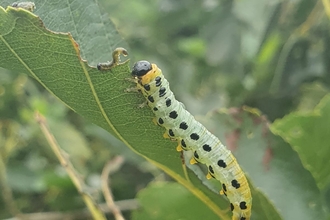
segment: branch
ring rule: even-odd
[[[0,191],[3,198],[3,200],[6,205],[9,212],[14,216],[19,216],[20,212],[14,201],[12,190],[8,184],[7,178],[7,174],[5,161],[6,155],[5,149],[12,149],[13,145],[17,145],[12,141],[11,135],[12,134],[8,133],[8,137],[6,134],[5,137],[7,140],[3,142],[5,144],[1,145],[0,144],[0,149],[2,149],[0,152]],[[12,131],[10,123],[8,123],[8,127],[9,128],[4,128],[4,132],[6,129],[10,131]],[[0,124],[0,130],[1,132],[3,124],[1,122]],[[2,139],[1,134],[0,132],[0,141]]]
[[[92,215],[94,219],[101,220],[106,220],[106,218],[104,214],[100,208],[98,207],[96,203],[89,194],[88,195],[84,189],[86,189],[87,188],[84,182],[69,160],[69,156],[61,149],[56,140],[50,131],[46,122],[46,120],[42,115],[37,112],[35,115],[36,120],[38,123],[51,148],[57,157],[61,164],[68,174],[78,191],[81,195],[85,203]]]
[[[112,173],[116,170],[118,170],[121,165],[122,165],[124,161],[122,157],[116,157],[105,165],[103,169],[101,178],[103,195],[104,195],[106,202],[106,203],[111,210],[116,220],[124,220],[124,218],[119,208],[115,205],[112,193],[110,188],[109,187],[110,181],[109,177],[110,173]]]

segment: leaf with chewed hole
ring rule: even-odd
[[[88,66],[86,62],[81,59],[78,45],[69,34],[52,32],[46,29],[38,16],[24,10],[8,7],[6,11],[0,7],[0,21],[7,21],[0,26],[0,66],[11,70],[26,73],[35,79],[49,91],[61,100],[70,108],[87,119],[108,131],[123,142],[135,152],[163,170],[191,191],[198,200],[202,201],[206,208],[220,218],[225,220],[229,220],[231,213],[227,211],[229,206],[228,200],[222,196],[207,189],[193,173],[189,171],[190,181],[185,178],[179,153],[175,151],[176,144],[162,138],[163,129],[154,125],[152,121],[153,115],[149,108],[141,109],[137,107],[144,101],[142,96],[137,93],[126,93],[124,90],[135,85],[125,79],[131,76],[128,61],[106,72],[100,72],[95,68]],[[102,56],[107,58],[112,55],[105,52]]]
[[[201,214],[204,213],[205,219],[218,219],[229,220],[231,215],[229,207],[229,202],[225,197],[211,191],[203,183],[192,171],[188,170],[188,179],[185,174],[180,155],[175,149],[176,144],[161,137],[165,130],[152,123],[153,114],[149,108],[139,109],[139,105],[145,101],[139,93],[127,93],[123,90],[136,86],[125,79],[130,76],[130,69],[127,61],[106,72],[100,72],[81,59],[78,45],[69,34],[55,33],[46,29],[42,21],[37,16],[24,10],[8,8],[6,11],[0,7],[0,21],[6,21],[0,25],[0,66],[12,70],[26,73],[34,78],[50,92],[60,99],[70,108],[87,119],[103,128],[125,143],[132,150],[163,170],[188,189],[192,195],[187,194],[190,199],[190,203],[182,204],[187,212],[182,212],[183,216],[190,216],[188,212],[191,204],[199,204]],[[265,213],[272,213],[277,219],[281,219],[271,205],[263,206],[267,199],[251,186],[253,195],[256,199],[253,204],[253,220],[269,219]],[[105,51],[100,51],[96,57],[104,57],[101,61],[109,58],[111,54]],[[216,127],[216,131],[224,131],[225,124],[220,124]],[[215,181],[216,191],[220,190],[220,183]],[[258,139],[248,144],[258,144]],[[55,18],[54,22],[60,22]],[[103,41],[98,42],[102,45]]]

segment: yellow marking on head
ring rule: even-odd
[[[156,77],[161,75],[162,73],[161,69],[158,68],[156,64],[152,64],[152,68],[149,72],[144,75],[140,77],[139,76],[140,81],[142,84],[143,85],[147,84],[154,80]]]

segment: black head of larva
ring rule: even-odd
[[[135,63],[133,67],[132,74],[134,76],[140,77],[145,75],[146,74],[152,69],[152,65],[147,61],[139,61]]]

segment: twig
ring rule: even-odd
[[[104,195],[106,202],[106,203],[112,212],[116,220],[124,220],[124,218],[119,208],[115,205],[112,193],[109,187],[110,182],[109,177],[110,174],[119,169],[119,168],[123,163],[124,162],[123,158],[118,156],[119,157],[116,157],[112,160],[110,161],[104,166],[101,177],[103,195]]]
[[[10,149],[13,147],[7,145],[13,145],[12,141],[8,141],[12,138],[7,137],[7,141],[4,142],[3,146],[0,145],[0,191],[3,198],[3,200],[7,207],[7,209],[12,216],[20,216],[20,212],[15,203],[13,196],[12,191],[9,185],[8,184],[6,170],[5,160],[6,154],[5,149]],[[1,132],[2,125],[0,122],[0,130]]]
[[[1,193],[8,210],[13,216],[17,216],[21,213],[20,212],[16,206],[14,201],[11,189],[8,184],[7,181],[6,172],[6,168],[2,157],[0,154],[0,183]]]
[[[106,218],[104,214],[93,199],[92,198],[86,191],[85,189],[87,188],[84,182],[71,163],[69,159],[67,154],[61,149],[56,140],[50,131],[46,122],[46,120],[42,115],[37,112],[36,112],[35,116],[36,120],[39,124],[39,125],[51,148],[57,157],[61,164],[68,174],[78,191],[81,195],[85,203],[94,219],[101,220],[106,220]]]

